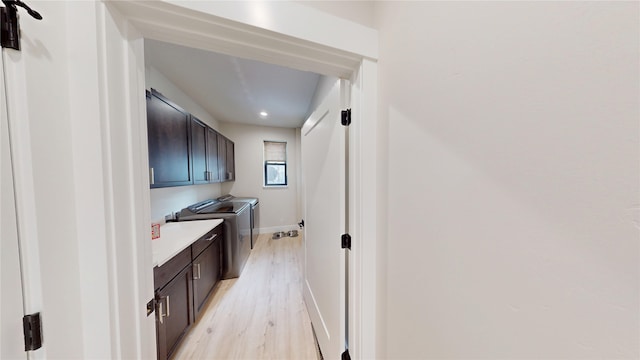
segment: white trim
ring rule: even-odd
[[[283,231],[287,232],[291,230],[299,230],[299,226],[296,224],[292,225],[285,225],[269,227],[262,227],[257,229],[257,233],[260,234],[265,234],[278,232]],[[299,231],[300,235],[303,232]]]
[[[92,191],[96,188],[103,188],[104,175],[102,166],[95,166],[95,160],[102,158],[102,147],[93,145],[101,143],[101,125],[108,114],[100,105],[100,92],[92,91],[100,88],[99,73],[96,68],[99,55],[96,42],[98,28],[95,24],[98,20],[100,4],[92,2],[82,2],[68,8],[68,17],[76,19],[76,24],[86,31],[67,31],[67,42],[75,46],[67,46],[67,67],[69,72],[73,72],[84,78],[82,82],[69,82],[69,118],[71,122],[73,163],[73,177],[76,209],[92,209],[92,211],[75,211],[75,221],[78,244],[80,279],[80,301],[82,316],[83,353],[85,358],[113,357],[110,329],[110,315],[109,311],[95,312],[94,309],[109,309],[108,267],[106,229],[105,198],[103,192]],[[85,51],[93,47],[94,51]]]
[[[377,349],[377,333],[380,329],[378,323],[379,298],[377,292],[380,279],[376,276],[379,272],[377,260],[377,245],[378,231],[377,210],[378,164],[379,158],[376,153],[377,145],[377,64],[373,61],[364,59],[360,68],[352,81],[351,94],[352,120],[349,131],[350,173],[349,212],[349,230],[352,240],[352,250],[350,256],[350,286],[349,333],[350,354],[352,358],[363,359],[373,359],[379,357]]]
[[[254,4],[247,2],[234,3],[230,2],[223,2],[216,4],[201,1],[195,2],[190,2],[171,0],[163,0],[167,3],[180,6],[204,13],[212,14],[232,21],[257,27],[271,32],[305,40],[347,52],[361,55],[365,57],[378,58],[377,30],[366,27],[335,16],[319,12],[306,6],[294,3],[273,1]],[[333,31],[342,35],[335,38],[334,33],[326,31],[316,31],[310,24],[315,24],[315,20],[320,19],[319,24],[330,23]]]
[[[131,129],[132,147],[133,153],[131,167],[134,181],[132,191],[134,195],[131,204],[131,210],[134,215],[134,222],[133,235],[134,239],[147,239],[143,242],[136,242],[136,257],[137,273],[147,275],[141,279],[137,279],[138,291],[135,303],[142,307],[150,300],[149,295],[154,296],[153,271],[144,272],[148,268],[148,264],[153,262],[151,235],[149,227],[144,225],[151,224],[150,196],[150,187],[148,175],[148,140],[146,118],[146,99],[144,93],[138,90],[145,87],[144,41],[141,35],[134,28],[127,26],[128,40],[132,43],[135,54],[129,53],[127,58],[129,69],[135,69],[137,76],[130,79],[127,99],[130,110],[130,116],[129,123],[138,125]],[[145,316],[140,313],[140,331],[138,335],[142,337],[138,344],[138,350],[142,357],[155,358],[156,354],[155,320],[154,316]],[[144,102],[145,106],[132,107],[132,104]]]
[[[109,124],[112,114],[109,107],[108,90],[108,72],[106,67],[107,51],[106,19],[107,13],[104,7],[100,6],[98,16],[99,29],[98,30],[98,51],[99,63],[100,91],[103,95],[100,100],[100,107],[104,113],[101,125],[102,163],[102,170],[105,176],[103,180],[103,187],[105,222],[106,250],[108,261],[107,266],[109,274],[109,310],[111,314],[111,341],[112,355],[116,356],[122,352],[120,334],[120,328],[121,320],[119,316],[120,308],[117,270],[116,231],[114,201],[113,177],[112,160],[111,133],[109,129]]]
[[[144,91],[145,84],[144,71],[144,52],[142,35],[137,32],[118,11],[108,4],[101,4],[100,63],[102,103],[106,113],[102,126],[103,167],[105,175],[104,189],[109,261],[110,310],[112,322],[111,333],[114,358],[129,358],[150,359],[156,357],[154,316],[147,316],[144,310],[147,302],[154,297],[150,227],[144,225],[150,224],[150,189],[145,170],[148,166],[147,152],[146,107]]]
[[[322,12],[289,2],[219,2],[179,1],[174,2],[160,1],[113,1],[114,6],[118,7],[127,17],[130,22],[148,38],[221,53],[290,67],[295,69],[348,78],[359,65],[363,57],[376,59],[378,51],[377,31],[355,23],[348,22]],[[260,26],[250,20],[257,11],[271,18]],[[278,31],[278,23],[288,24],[288,30],[284,34]],[[306,17],[303,24],[297,15],[291,16],[286,15],[303,11]],[[333,31],[317,31],[323,25]],[[309,36],[310,31],[327,34]],[[310,22],[317,26],[309,26]]]
[[[13,171],[18,235],[21,261],[21,270],[23,283],[24,307],[25,313],[43,312],[42,281],[40,270],[39,237],[37,221],[33,163],[32,158],[30,128],[28,103],[26,69],[20,52],[9,49],[2,49],[2,53],[5,70],[5,80],[8,87],[6,92],[7,102],[7,111]],[[41,349],[29,353],[29,359],[47,359],[46,341]]]
[[[24,314],[24,300],[21,270],[20,251],[20,240],[18,234],[13,169],[10,144],[7,106],[5,90],[7,85],[4,78],[4,56],[0,53],[0,202],[0,322],[0,354],[15,360],[29,359],[22,345],[23,334],[17,330],[22,326],[22,314]]]
[[[353,274],[361,296],[352,298],[360,303],[352,303],[354,321],[363,331],[353,343],[353,358],[376,357],[377,314],[375,296],[376,271],[364,271],[376,267],[376,257],[364,260],[364,254],[375,254],[376,222],[376,174],[375,156],[364,156],[376,153],[376,120],[377,110],[375,86],[375,64],[365,59],[377,57],[377,32],[354,23],[338,21],[342,31],[335,31],[336,17],[311,9],[302,10],[301,5],[285,2],[234,2],[120,1],[108,3],[121,10],[127,30],[131,25],[145,37],[291,67],[349,79],[361,67],[362,76],[372,75],[369,82],[364,82],[361,91],[361,114],[354,115],[362,128],[354,132],[350,149],[356,166],[351,185],[350,196],[357,196],[351,219],[353,231],[360,234],[350,255],[353,259],[351,269],[361,269]],[[140,142],[133,149],[133,163],[138,165],[126,175],[134,189],[134,197],[128,210],[134,214],[134,237],[143,240],[147,238],[150,218],[148,181],[145,170],[149,164],[143,148],[146,144],[145,129],[136,129],[136,121],[130,121],[133,138],[138,133]],[[116,259],[133,256],[139,270],[135,280],[142,295],[150,278],[151,260],[146,248],[150,246],[150,242],[138,244],[133,254],[125,252],[123,248],[117,248]],[[139,79],[139,74],[130,68],[131,103],[125,104],[134,118],[144,114],[145,100],[143,96],[136,96],[136,78],[138,91],[144,94],[144,81]],[[282,10],[276,13],[265,12],[273,16],[273,24],[252,22],[250,11],[260,6]],[[143,344],[146,339],[137,338],[139,353],[133,354],[123,350],[122,357],[150,357],[149,347]],[[128,49],[129,62],[141,62],[140,50]],[[259,228],[260,233],[296,228],[297,224],[285,227]],[[120,328],[124,328],[136,321],[121,318]],[[125,47],[140,43],[137,39],[127,39]],[[295,19],[302,11],[306,17],[304,24]],[[136,306],[140,306],[140,296],[136,294]],[[278,27],[289,21],[286,29]],[[370,139],[361,139],[370,134],[375,136]],[[371,318],[363,319],[365,314],[371,314]]]
[[[305,276],[303,288],[303,299],[311,299],[311,301],[304,301],[311,321],[312,328],[316,336],[316,342],[317,340],[317,336],[320,331],[322,331],[325,337],[330,337],[330,332],[323,317],[321,316],[321,312],[313,292],[309,283]],[[322,325],[321,329],[319,326],[315,326],[315,324],[320,324]],[[320,347],[319,343],[317,347]]]

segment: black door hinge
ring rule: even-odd
[[[154,299],[151,299],[146,305],[146,315],[148,316],[155,311],[156,303],[155,297]]]
[[[349,352],[349,350],[347,349],[342,353],[341,360],[351,360]]]
[[[40,313],[36,313],[32,314],[23,316],[23,327],[25,346],[25,351],[32,351],[38,349],[42,346],[42,327]]]
[[[25,9],[29,15],[38,20],[42,20],[42,16],[36,11],[32,9],[20,0],[2,0],[5,6],[6,7],[0,8],[0,43],[3,48],[11,48],[16,50],[20,50],[20,33],[19,18],[17,10],[17,5]]]
[[[351,109],[341,110],[341,124],[344,126],[349,126],[351,123]]]
[[[341,237],[341,246],[343,249],[346,248],[350,250],[351,250],[351,236],[348,234],[343,234]]]

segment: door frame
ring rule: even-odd
[[[376,344],[381,306],[378,300],[377,222],[378,170],[376,156],[378,147],[377,92],[377,31],[292,2],[255,2],[117,1],[105,3],[107,13],[123,25],[127,44],[124,56],[129,68],[124,90],[132,91],[131,102],[125,105],[132,120],[129,125],[131,133],[140,138],[141,146],[131,150],[132,162],[143,165],[141,170],[132,172],[116,169],[110,174],[105,174],[105,183],[112,183],[116,177],[125,176],[132,180],[130,186],[144,192],[138,196],[142,200],[151,198],[144,164],[148,165],[148,160],[143,148],[146,143],[146,131],[144,122],[135,124],[136,114],[145,116],[144,79],[140,80],[140,68],[144,58],[143,38],[154,39],[329,75],[351,80],[351,104],[353,120],[349,132],[349,227],[352,238],[352,249],[350,253],[350,272],[349,347],[352,358],[377,358]],[[137,200],[134,211],[143,219],[135,224],[135,234],[148,234],[148,224],[151,220],[149,206]],[[140,251],[133,260],[138,269],[151,268],[150,240],[147,245],[139,246]],[[137,274],[138,294],[131,295],[133,301],[150,297],[146,274]],[[110,319],[124,330],[131,321],[113,312]],[[102,134],[104,143],[112,145],[106,151],[117,148],[117,140]],[[141,356],[147,356],[154,348],[141,344]],[[131,256],[116,248],[115,258]],[[111,204],[113,213],[120,211],[118,204]],[[131,279],[117,278],[116,282],[122,281],[128,283]],[[307,19],[302,22],[291,22],[296,18]],[[309,28],[308,23],[317,24]]]
[[[18,249],[20,256],[20,270],[23,298],[23,312],[15,316],[21,316],[42,311],[43,306],[42,287],[42,276],[40,272],[40,256],[38,242],[40,237],[36,220],[36,199],[34,193],[34,169],[30,159],[32,158],[30,136],[31,132],[28,121],[12,121],[12,119],[28,119],[28,107],[26,91],[26,70],[21,61],[23,55],[19,52],[8,49],[1,51],[3,71],[7,71],[3,77],[2,86],[7,88],[2,94],[6,99],[6,112],[10,142],[15,207],[16,225],[18,240]],[[27,353],[26,358],[31,359],[46,359],[46,347]]]
[[[0,357],[5,356],[15,359],[28,359],[28,353],[24,352],[22,344],[23,338],[20,330],[22,326],[21,315],[25,314],[23,288],[20,261],[20,246],[18,234],[18,225],[16,208],[13,163],[11,155],[9,128],[9,120],[7,108],[6,86],[4,72],[4,49],[0,55],[0,171],[0,223],[0,278],[0,293],[0,331],[3,335],[0,339]]]

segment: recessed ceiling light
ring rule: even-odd
[[[262,111],[258,114],[262,117],[267,117],[268,115],[269,114],[265,111]]]

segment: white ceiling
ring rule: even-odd
[[[321,75],[255,61],[232,57],[212,52],[146,39],[145,44],[145,65],[154,67],[203,108],[218,121],[270,126],[300,128],[310,112],[309,107]],[[264,119],[258,114],[265,110],[269,115]]]

